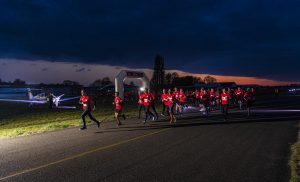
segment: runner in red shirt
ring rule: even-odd
[[[200,101],[200,92],[197,88],[194,93],[195,105],[197,107],[199,107]]]
[[[143,93],[140,91],[138,91],[138,108],[139,112],[138,119],[140,119],[142,109],[144,109],[143,98]]]
[[[161,115],[164,116],[165,116],[166,107],[165,103],[166,93],[167,95],[166,89],[164,89],[162,90],[161,99],[162,105],[163,109],[162,107],[162,111]]]
[[[119,96],[119,92],[115,92],[115,96],[114,100],[113,105],[115,105],[115,117],[118,123],[117,122],[118,126],[121,125],[122,125],[122,124],[119,118],[120,117],[122,116],[125,121],[126,118],[124,114],[122,114],[123,105],[123,101]]]
[[[167,94],[165,94],[163,99],[164,101],[164,103],[167,109],[167,112],[170,117],[170,123],[174,123],[176,122],[176,118],[173,111],[174,109],[174,103],[175,105],[174,101],[175,99],[171,89],[169,89]]]
[[[151,98],[150,107],[153,111],[155,115],[155,120],[158,120],[158,114],[156,110],[155,103],[155,95],[153,93],[149,92],[149,89],[148,91],[149,93]]]
[[[202,94],[202,103],[204,108],[203,110],[203,114],[208,116],[209,114],[210,97],[209,92],[208,93],[205,89]]]
[[[220,96],[220,101],[222,109],[222,113],[224,114],[225,121],[227,121],[228,109],[229,105],[230,95],[227,91],[226,93],[226,89],[224,88],[223,87],[222,92]]]
[[[215,110],[216,104],[216,97],[215,92],[213,88],[211,88],[210,92],[209,90],[210,100],[210,110]]]
[[[250,117],[251,108],[253,104],[254,96],[254,95],[251,89],[249,87],[246,92],[244,94],[244,100],[246,101],[247,113],[248,113],[247,117]]]
[[[199,103],[200,111],[204,111],[204,108],[203,97],[205,89],[202,87],[199,94]]]
[[[81,116],[83,124],[83,126],[79,129],[82,130],[87,129],[86,124],[85,116],[88,115],[90,119],[96,123],[98,128],[100,127],[100,122],[93,117],[91,113],[93,108],[92,99],[91,101],[90,95],[89,97],[85,90],[81,90],[81,96],[79,101],[80,105],[81,103],[83,107],[83,112]]]
[[[180,89],[180,90],[178,94],[178,106],[179,114],[181,115],[183,111],[183,109],[185,105],[186,99],[186,95],[183,90],[184,89]]]
[[[149,89],[146,88],[144,93],[143,96],[143,102],[144,106],[145,116],[144,124],[146,123],[148,118],[151,116],[153,119],[154,120],[155,120],[155,116],[154,115],[150,110],[152,100],[154,99],[152,94],[149,93]]]
[[[179,111],[179,107],[178,103],[179,101],[179,92],[177,88],[175,86],[173,93],[172,91],[173,98],[174,96],[174,101],[175,113],[177,114]]]
[[[235,90],[235,95],[238,103],[239,105],[240,111],[242,108],[243,98],[243,94],[244,94],[242,89],[239,87]]]

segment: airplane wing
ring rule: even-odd
[[[47,103],[47,101],[43,101],[29,100],[21,100],[7,99],[0,99],[0,101],[15,102],[31,103],[38,104],[43,104]]]
[[[78,96],[77,97],[73,97],[61,99],[58,101],[61,102],[71,100],[77,99],[81,98]]]

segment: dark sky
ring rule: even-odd
[[[160,0],[109,0],[103,1],[49,0],[0,0],[0,58],[9,58],[25,60],[41,60],[90,63],[124,66],[135,68],[152,68],[155,54],[160,53],[166,58],[167,68],[199,73],[205,73],[225,75],[254,76],[279,80],[300,81],[300,10],[300,0],[185,0],[180,1],[172,0],[168,1]]]

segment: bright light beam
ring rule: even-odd
[[[81,98],[78,96],[77,97],[73,97],[61,99],[58,101],[61,102],[71,100],[77,99]]]
[[[40,101],[26,100],[21,100],[7,99],[0,99],[0,101],[5,101],[14,102],[29,103],[44,104],[48,102],[46,101]]]

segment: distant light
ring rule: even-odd
[[[145,89],[146,88],[142,87],[141,86],[140,91],[145,91]]]

